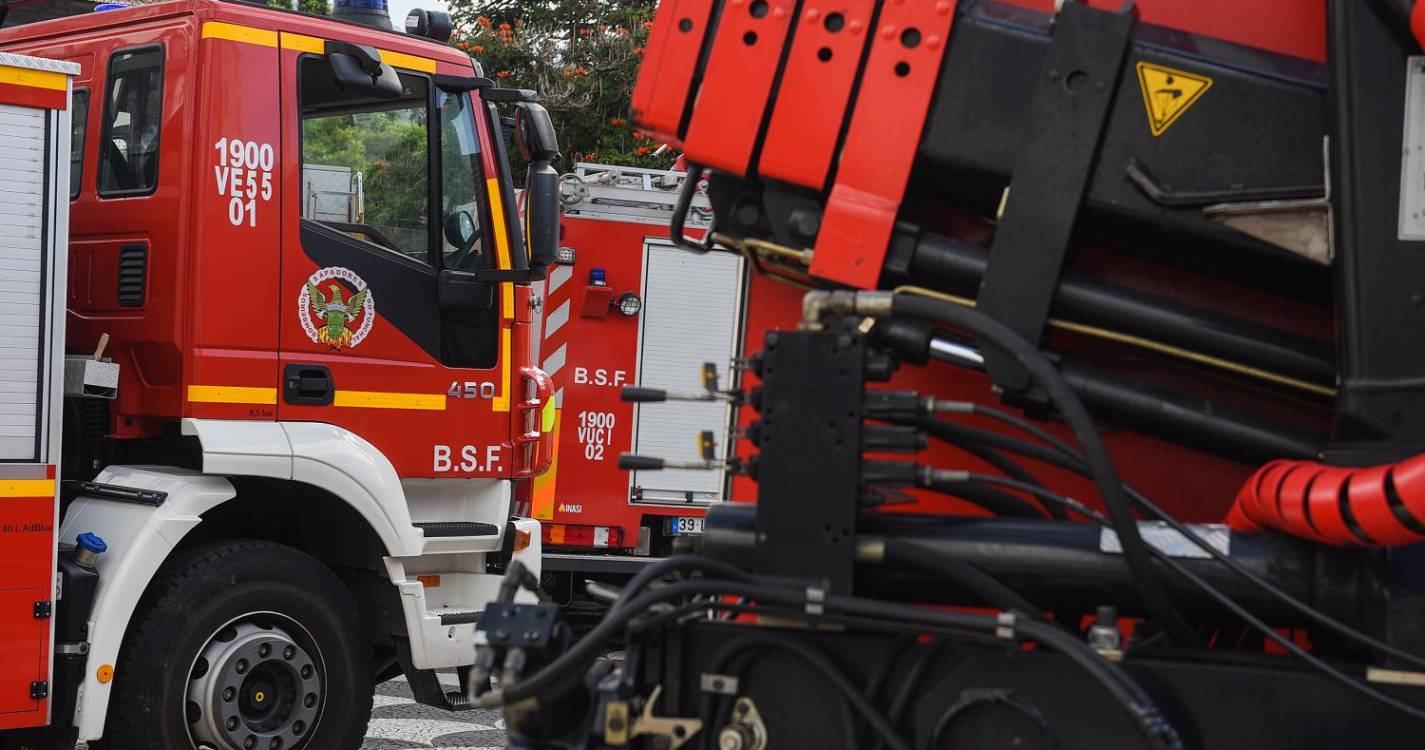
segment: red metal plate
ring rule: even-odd
[[[874,0],[805,0],[762,151],[758,171],[761,175],[820,190],[825,185],[836,146],[849,109],[850,99],[875,9]]]
[[[691,161],[738,175],[747,173],[797,5],[793,0],[728,0],[721,13],[692,118],[685,139],[686,154]]]
[[[666,0],[659,6],[645,49],[644,58],[632,97],[631,117],[635,123],[665,140],[676,140],[680,138],[679,128],[692,92],[692,83],[709,26],[714,0]]]
[[[828,203],[811,268],[814,276],[857,287],[876,287],[939,74],[957,3],[947,0],[930,2],[890,3],[883,7],[840,162],[840,171]]]

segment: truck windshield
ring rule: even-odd
[[[469,93],[437,91],[440,128],[441,168],[441,221],[465,211],[475,227],[475,240],[467,247],[452,245],[448,237],[442,241],[442,263],[444,268],[456,270],[475,270],[485,267],[485,213],[482,197],[485,180],[481,162],[481,153]]]

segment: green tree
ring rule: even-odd
[[[632,93],[657,0],[451,0],[451,9],[456,28],[451,44],[471,55],[499,85],[537,90],[560,135],[565,170],[578,161],[667,168],[672,164],[675,153],[654,154],[660,144],[633,130],[628,114]]]
[[[324,15],[329,15],[330,11],[330,0],[297,0],[295,9],[303,12]],[[294,9],[291,0],[267,0],[267,5],[271,7],[290,9]]]

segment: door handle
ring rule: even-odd
[[[286,365],[284,369],[284,399],[288,404],[307,405],[328,405],[332,403],[334,395],[334,384],[330,370],[326,366],[295,363]]]

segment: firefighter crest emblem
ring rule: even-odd
[[[311,275],[299,293],[299,319],[305,332],[314,343],[323,344],[335,351],[352,348],[360,344],[371,331],[375,320],[375,305],[370,289],[362,279],[349,269],[338,267],[326,267]]]

